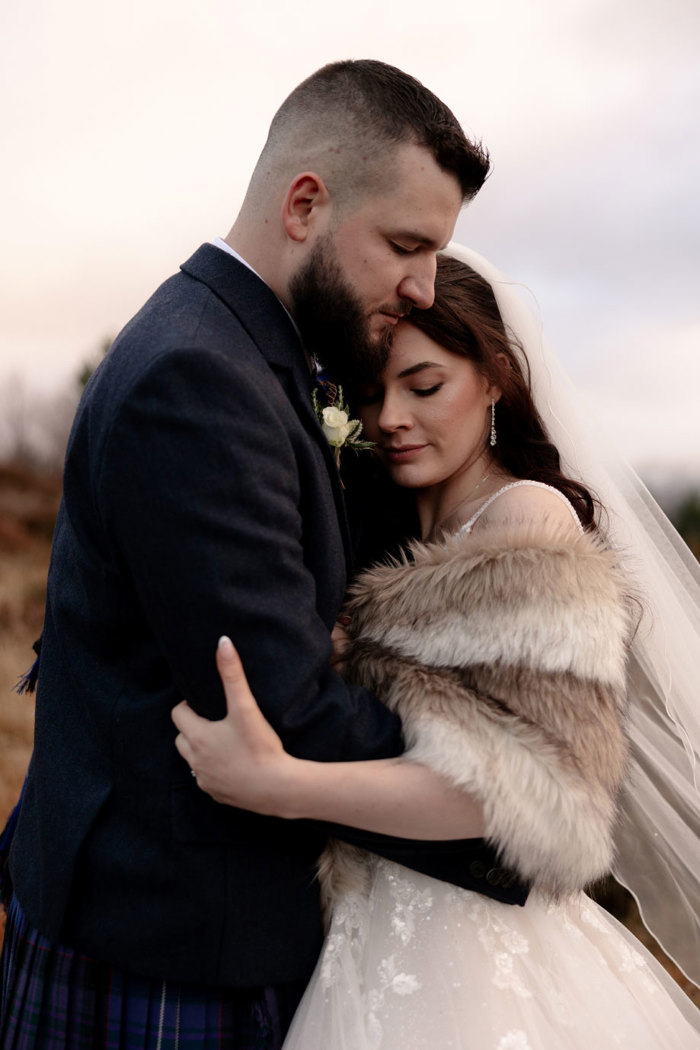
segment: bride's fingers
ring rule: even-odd
[[[171,710],[171,718],[179,732],[175,739],[175,746],[181,756],[192,770],[195,764],[197,751],[197,745],[201,745],[202,732],[206,732],[206,727],[212,724],[200,716],[189,707],[187,701],[183,701]]]
[[[183,701],[171,710],[171,718],[179,732],[175,740],[175,744],[182,757],[191,765],[193,760],[195,745],[201,735],[200,731],[202,727],[208,725],[207,721],[200,716],[188,705],[187,701]]]
[[[241,748],[246,749],[251,756],[264,754],[279,753],[283,750],[280,738],[266,719],[249,687],[239,655],[228,636],[222,636],[217,647],[217,665],[225,692],[227,705],[227,714],[223,722],[233,731]]]
[[[187,738],[183,733],[179,733],[175,739],[175,746],[181,756],[190,767],[192,767],[194,760],[194,752],[192,747]]]
[[[242,799],[252,798],[241,780],[253,782],[262,762],[268,764],[284,754],[281,740],[262,714],[249,687],[239,656],[229,638],[223,636],[217,647],[216,662],[226,696],[227,712],[223,719],[215,721],[200,717],[184,700],[172,710],[171,717],[179,733],[175,741],[178,752],[196,774],[198,786],[218,800],[238,805]]]
[[[238,653],[230,639],[226,636],[222,636],[219,640],[216,655],[216,663],[223,685],[227,703],[227,711],[231,717],[250,717],[260,709],[249,687],[243,666]]]
[[[189,706],[185,699],[171,710],[171,718],[180,733],[186,733],[196,724],[199,717]]]

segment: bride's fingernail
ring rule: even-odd
[[[221,654],[225,656],[231,656],[234,648],[231,640],[228,636],[224,635],[219,638],[218,645],[218,649]]]

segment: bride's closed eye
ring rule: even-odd
[[[413,393],[420,397],[428,397],[437,393],[441,389],[443,385],[442,383],[440,383],[428,388],[413,388]]]

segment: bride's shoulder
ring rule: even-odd
[[[581,535],[582,529],[577,515],[571,503],[559,490],[539,482],[519,481],[508,484],[490,497],[473,523],[470,530],[474,533],[504,525],[533,525],[546,523],[561,533],[569,533],[573,536]]]

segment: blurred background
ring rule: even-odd
[[[0,169],[2,236],[0,299],[0,823],[18,793],[31,749],[32,699],[10,692],[18,674],[31,663],[31,643],[41,629],[50,537],[60,494],[60,472],[67,434],[82,385],[122,326],[155,288],[203,241],[228,233],[276,107],[299,81],[327,61],[348,57],[376,57],[412,72],[449,104],[467,131],[490,149],[494,172],[458,223],[456,239],[475,248],[534,292],[548,336],[591,408],[649,485],[697,555],[700,551],[700,83],[700,4],[695,0],[472,0],[309,1],[300,8],[282,0],[253,5],[235,0],[36,0],[30,5],[2,3],[0,37],[4,161]],[[615,905],[633,926],[635,920],[625,900]]]

